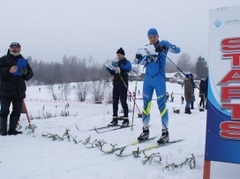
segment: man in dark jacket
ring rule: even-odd
[[[23,133],[16,130],[19,118],[22,110],[22,106],[23,100],[26,96],[25,92],[26,88],[25,80],[27,81],[33,77],[33,73],[30,66],[20,53],[21,51],[21,47],[19,43],[15,42],[10,44],[10,49],[9,54],[4,56],[0,58],[0,79],[1,77],[0,84],[1,82],[0,89],[1,106],[0,123],[0,135],[15,135]],[[8,116],[10,112],[9,109],[12,102],[12,111],[10,115],[10,121],[9,128],[7,131],[7,122]]]
[[[110,126],[114,126],[118,125],[118,107],[119,99],[120,99],[122,106],[124,114],[123,118],[123,122],[121,126],[121,127],[125,127],[129,125],[128,112],[127,98],[128,84],[128,73],[131,71],[132,67],[131,63],[125,57],[125,53],[123,49],[121,48],[119,49],[118,49],[116,53],[117,53],[118,60],[117,62],[113,62],[112,65],[115,68],[113,69],[107,68],[107,70],[113,77],[113,118],[109,125]]]

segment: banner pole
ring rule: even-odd
[[[203,179],[210,179],[210,168],[211,164],[210,160],[204,160],[204,168],[203,175]]]

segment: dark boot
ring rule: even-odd
[[[191,111],[189,107],[187,108],[185,108],[185,113],[187,114],[191,114]]]
[[[129,119],[127,117],[123,117],[123,122],[120,127],[125,128],[123,127],[128,127],[129,125]]]
[[[22,131],[18,131],[16,130],[19,119],[20,118],[12,117],[14,118],[10,118],[10,122],[9,129],[7,133],[9,134],[7,135],[15,135],[22,134]]]
[[[9,130],[7,134],[10,135],[15,135],[22,134],[22,131],[17,131],[16,129],[14,130]]]
[[[7,135],[7,118],[0,118],[0,135],[5,136]]]
[[[118,126],[118,118],[117,117],[113,117],[112,121],[108,124],[109,127]]]
[[[194,109],[194,102],[192,100],[191,105],[191,109]]]

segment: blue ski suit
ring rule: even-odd
[[[146,64],[145,65],[146,70],[145,68],[146,73],[144,78],[143,89],[143,113],[142,117],[143,127],[145,127],[149,126],[150,120],[150,112],[152,100],[153,93],[154,89],[156,92],[158,108],[159,109],[162,122],[162,129],[168,129],[168,111],[166,108],[166,78],[165,74],[166,58],[168,51],[174,53],[180,53],[180,48],[174,45],[167,41],[163,40],[162,41],[158,41],[154,46],[155,48],[159,46],[163,46],[168,48],[166,49],[169,49],[162,52],[158,52],[153,55],[149,53],[141,58],[140,58],[138,63]],[[149,45],[146,45],[146,50]]]

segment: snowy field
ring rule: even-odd
[[[199,112],[197,103],[199,103],[198,90],[195,91],[196,99],[195,108],[190,115],[184,114],[184,104],[181,104],[181,96],[183,89],[177,84],[167,83],[167,92],[175,92],[175,99],[173,103],[168,102],[167,105],[170,119],[169,124],[170,140],[181,139],[185,139],[181,142],[177,143],[155,149],[145,152],[146,156],[153,154],[157,156],[152,158],[152,162],[143,163],[146,159],[143,153],[137,159],[134,156],[122,157],[115,156],[120,152],[118,151],[112,154],[105,154],[93,145],[94,141],[104,141],[108,143],[103,146],[103,151],[109,151],[114,143],[120,147],[135,141],[141,132],[142,128],[141,120],[137,114],[139,109],[135,108],[135,115],[130,114],[130,121],[133,121],[134,127],[103,133],[98,133],[88,130],[95,127],[104,126],[111,122],[112,104],[93,104],[89,102],[80,103],[76,101],[74,90],[72,90],[68,102],[53,101],[46,87],[40,86],[28,87],[27,96],[25,100],[28,110],[30,116],[34,118],[30,123],[38,128],[33,131],[26,128],[28,121],[25,114],[21,115],[20,123],[23,134],[16,136],[0,136],[0,179],[73,179],[77,178],[98,179],[203,179],[203,170],[205,143],[206,111]],[[227,164],[216,162],[211,162],[211,179],[240,179],[240,169],[239,165],[233,164]],[[151,111],[151,125],[150,130],[151,136],[161,135],[161,122],[156,102],[154,99]],[[137,145],[128,147],[123,151],[122,155],[130,154],[139,147],[141,149],[155,143],[157,139]],[[51,138],[44,137],[43,135],[55,135],[61,137],[69,129],[70,141],[65,135],[64,140],[53,141]],[[184,163],[188,157],[189,160],[194,156],[197,163],[195,169],[190,169],[189,165]],[[59,115],[65,110],[67,103],[69,104],[68,112],[71,116],[65,117]],[[44,119],[36,119],[47,114],[50,114],[55,117]],[[135,81],[130,84],[130,90],[134,91]],[[142,110],[142,101],[137,99],[137,104]],[[173,113],[173,108],[180,109],[180,114]],[[173,164],[178,165],[183,164],[182,167],[172,168]],[[138,88],[141,90],[142,83],[138,82]],[[131,110],[134,103],[129,102]]]

